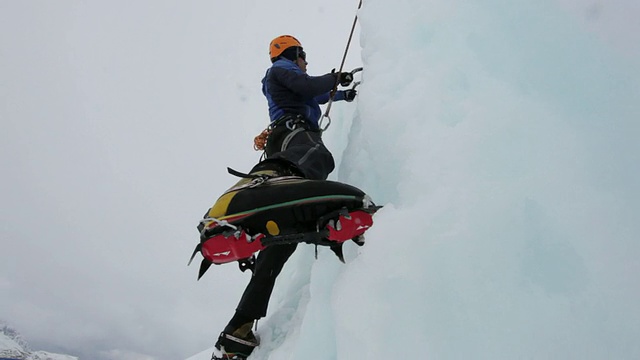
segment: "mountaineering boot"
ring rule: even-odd
[[[228,325],[220,335],[215,345],[215,348],[221,351],[222,354],[220,358],[214,353],[211,360],[239,360],[246,359],[259,344],[258,340],[252,331],[253,321],[246,323],[235,329]]]

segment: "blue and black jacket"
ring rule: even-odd
[[[289,114],[298,114],[304,117],[311,129],[319,129],[318,123],[322,115],[320,105],[329,101],[330,93],[336,82],[337,75],[333,73],[320,76],[310,76],[306,74],[292,61],[281,57],[267,71],[265,76],[262,80],[262,91],[268,102],[270,119],[272,123],[283,116]],[[344,100],[344,91],[336,91],[333,100],[337,101]]]

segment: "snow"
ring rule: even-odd
[[[549,1],[531,2],[395,1],[368,0],[360,13],[363,77],[354,118],[335,119],[324,139],[341,161],[334,178],[360,187],[383,205],[362,249],[348,243],[345,253],[348,264],[342,264],[323,248],[315,261],[313,247],[300,247],[280,274],[266,318],[258,323],[262,343],[250,359],[350,359],[424,358],[433,359],[640,359],[640,293],[635,276],[639,273],[640,153],[640,74],[639,59],[622,54],[587,32],[577,19]],[[210,349],[187,360],[209,359]],[[348,136],[338,134],[346,127]]]

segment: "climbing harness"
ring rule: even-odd
[[[294,136],[301,132],[305,130],[305,128],[303,127],[298,127],[293,130],[287,134],[282,143],[282,145],[280,151],[284,151],[287,149],[290,142],[292,140]]]
[[[284,151],[293,137],[300,132],[306,130],[304,117],[297,115],[293,115],[289,114],[281,117],[273,122],[257,136],[254,139],[254,149],[257,151],[265,151],[268,139],[268,138],[276,127],[283,126],[291,131],[284,139],[281,147],[281,151]]]

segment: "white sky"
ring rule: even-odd
[[[210,270],[220,274],[196,282],[197,266],[185,267],[197,239],[196,223],[221,192],[236,181],[226,173],[227,165],[246,172],[260,156],[252,147],[252,139],[268,122],[266,102],[260,92],[260,80],[269,64],[267,43],[277,35],[294,32],[308,49],[310,73],[323,74],[339,64],[356,8],[336,14],[329,12],[341,2],[327,2],[296,11],[295,1],[280,1],[278,10],[263,2],[158,1],[60,2],[34,1],[18,2],[0,2],[0,131],[1,205],[0,318],[16,326],[35,348],[63,351],[89,358],[125,358],[127,353],[144,354],[160,359],[177,359],[210,345],[213,335],[232,313],[247,277],[232,266]],[[358,61],[357,53],[349,62]]]
[[[185,267],[197,239],[196,223],[217,196],[236,180],[226,173],[227,166],[246,171],[258,160],[251,141],[267,122],[266,104],[260,93],[260,80],[268,64],[267,44],[274,36],[292,32],[302,41],[309,56],[309,73],[321,74],[339,65],[356,6],[335,0],[301,7],[299,2],[280,0],[276,2],[136,1],[84,2],[8,1],[0,2],[0,165],[2,169],[0,200],[0,318],[15,325],[36,349],[66,352],[90,359],[177,359],[210,347],[234,309],[248,278],[233,265],[213,268],[199,283],[195,281],[198,266]],[[453,175],[438,177],[411,166],[440,159],[448,153],[450,170],[480,160],[466,144],[513,136],[521,142],[530,143],[526,133],[485,121],[461,134],[433,131],[434,124],[405,115],[405,111],[456,124],[471,111],[481,115],[495,115],[483,106],[483,95],[491,105],[514,86],[531,96],[508,106],[511,116],[526,108],[528,113],[575,120],[581,112],[573,103],[607,95],[579,87],[578,96],[567,96],[564,83],[539,74],[557,75],[573,67],[570,54],[599,55],[606,67],[594,78],[609,87],[608,77],[617,81],[621,70],[637,69],[639,49],[637,17],[640,13],[636,2],[561,2],[577,25],[549,29],[534,21],[539,31],[513,30],[534,44],[535,56],[509,42],[492,43],[504,28],[520,23],[520,18],[493,24],[484,10],[470,18],[468,30],[456,32],[465,26],[456,11],[478,10],[464,3],[404,1],[390,7],[381,1],[368,0],[363,11],[363,35],[357,34],[346,68],[361,66],[358,47],[362,44],[366,80],[357,103],[334,105],[334,123],[326,138],[338,160],[345,159],[335,176],[368,189],[377,201],[398,205],[400,212],[377,224],[382,234],[413,205],[413,191],[428,186],[430,201],[438,205],[451,200],[447,184],[465,181]],[[536,33],[566,31],[576,49],[553,43],[550,54],[563,61],[555,62],[543,56],[549,50],[536,43]],[[577,66],[569,85],[580,86],[576,79],[601,63],[591,59]],[[580,144],[602,145],[594,136],[600,126],[578,128],[587,140],[575,141]],[[419,210],[440,220],[444,229],[453,215],[430,207]],[[486,160],[490,170],[504,179],[514,174],[501,167],[503,163]],[[375,148],[359,153],[375,140],[380,144],[395,143],[394,151]],[[483,63],[483,79],[466,73],[476,63]],[[547,171],[562,173],[563,162],[557,161]],[[584,39],[592,35],[604,43],[596,46]],[[549,129],[532,127],[532,132],[545,135]],[[505,9],[505,17],[517,13],[514,6]],[[469,44],[450,34],[468,35]],[[488,35],[471,30],[485,25]],[[550,108],[534,110],[538,100]],[[601,246],[595,242],[583,252],[593,251]],[[350,130],[353,107],[358,115]],[[610,186],[612,180],[602,175],[601,182]],[[373,260],[383,256],[373,247]],[[624,97],[611,102],[630,104]],[[545,179],[542,170],[532,178]],[[617,155],[614,149],[599,156]],[[338,323],[339,330],[351,325]]]

